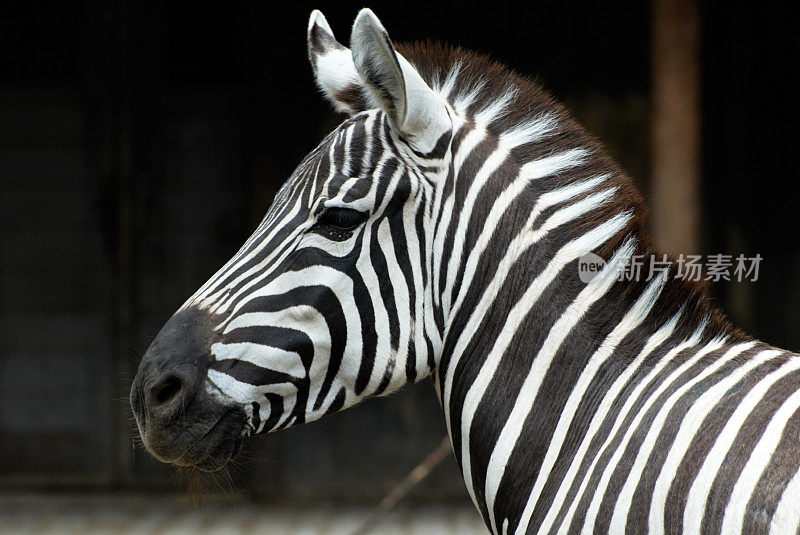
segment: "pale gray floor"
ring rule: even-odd
[[[181,497],[109,496],[46,496],[40,495],[0,496],[0,534],[149,534],[168,535],[191,534],[228,534],[351,535],[370,511],[364,508],[326,506],[312,507],[282,507],[233,502],[212,502],[194,507]],[[385,535],[426,535],[449,534],[457,535],[486,534],[486,529],[477,513],[468,503],[463,506],[434,507],[400,506],[386,517],[371,533]]]

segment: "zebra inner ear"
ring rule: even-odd
[[[361,79],[355,68],[350,50],[336,40],[328,22],[320,11],[314,10],[310,16],[307,33],[307,42],[308,54],[317,85],[328,100],[333,104],[337,111],[353,115],[369,108]]]
[[[371,10],[365,8],[360,11],[353,26],[351,41],[353,63],[371,97],[388,116],[391,123],[398,133],[425,153],[431,151],[440,138],[451,126],[444,100],[427,85],[418,72],[404,57],[397,52],[383,25]]]

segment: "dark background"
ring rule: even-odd
[[[280,7],[265,2],[175,3],[91,0],[80,2],[6,2],[0,9],[0,398],[0,489],[183,489],[186,483],[133,445],[126,391],[141,353],[170,314],[236,250],[260,220],[277,188],[300,160],[338,121],[316,90],[306,57],[305,30],[311,8],[322,8],[340,41],[348,43],[350,25],[362,3],[311,4],[303,1]],[[712,2],[700,6],[702,112],[702,248],[707,253],[763,255],[759,282],[715,285],[713,295],[739,325],[760,338],[790,349],[800,349],[800,242],[797,237],[798,173],[797,7],[781,9],[764,3],[742,7]],[[460,2],[371,4],[396,41],[435,38],[486,52],[521,72],[537,76],[604,143],[648,195],[651,116],[651,5],[646,2],[495,2],[471,6]],[[387,399],[375,400],[320,422],[251,440],[233,474],[235,487],[272,500],[334,499],[373,502],[439,442],[445,429],[430,380]],[[466,495],[454,461],[450,459],[414,493],[418,500],[464,500]]]

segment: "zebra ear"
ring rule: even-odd
[[[351,36],[352,55],[355,68],[366,87],[368,95],[388,116],[393,127],[419,150],[428,152],[434,148],[441,135],[451,128],[450,121],[443,99],[427,85],[418,72],[403,56],[398,53],[380,21],[370,9],[364,8],[359,13],[354,23]]]
[[[336,40],[326,19],[319,10],[314,10],[310,16],[307,34],[307,43],[309,59],[314,73],[317,85],[326,97],[338,111],[353,115],[365,110],[369,107],[362,88],[363,84],[355,68],[350,50]]]

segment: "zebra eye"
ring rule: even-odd
[[[350,232],[367,220],[369,214],[355,210],[346,208],[329,208],[320,216],[319,223],[333,230],[340,232]]]

